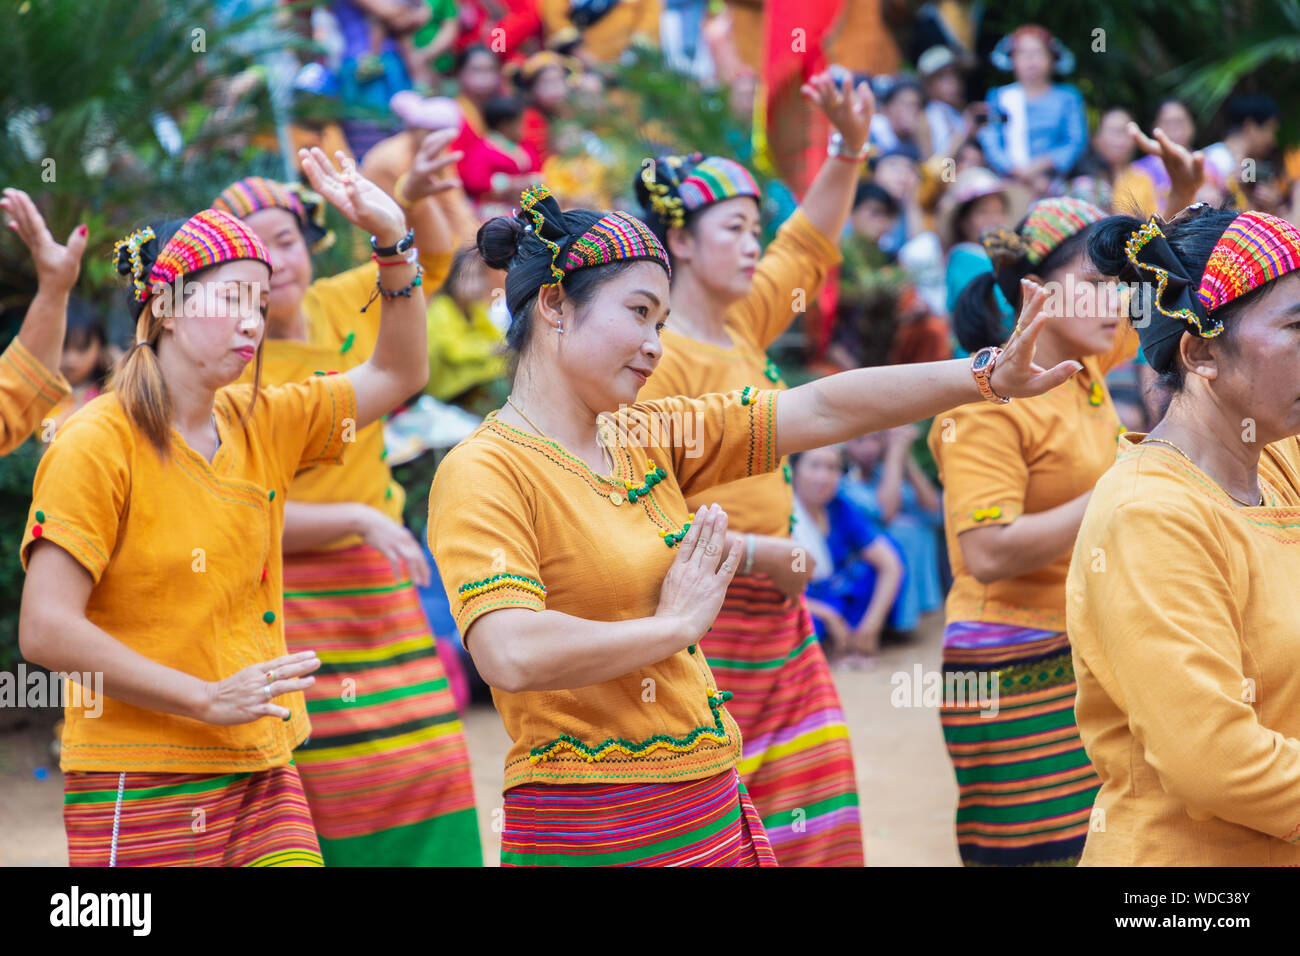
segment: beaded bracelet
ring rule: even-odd
[[[377,276],[375,290],[360,311],[364,313],[377,297],[381,296],[385,299],[390,301],[398,297],[410,298],[414,289],[422,285],[423,267],[417,263],[415,276],[409,284],[402,289],[390,291],[383,288]]]

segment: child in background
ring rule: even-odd
[[[472,388],[497,380],[505,375],[506,365],[502,354],[503,334],[488,316],[491,285],[488,269],[471,245],[457,251],[443,289],[431,300],[427,314],[430,375],[425,392],[442,402],[453,402]]]
[[[812,580],[805,593],[820,641],[829,641],[837,663],[852,670],[868,667],[879,646],[880,636],[900,588],[904,567],[886,538],[880,534],[866,514],[839,491],[845,465],[839,445],[792,455],[795,523],[792,536],[813,561]]]
[[[56,405],[50,414],[55,431],[75,412],[102,392],[109,372],[120,355],[120,349],[110,348],[101,316],[90,303],[80,298],[74,297],[69,300],[67,311],[67,324],[59,369],[72,387],[72,392]]]

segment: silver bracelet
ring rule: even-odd
[[[741,572],[742,575],[749,575],[752,569],[755,547],[755,539],[752,533],[745,534],[745,562]]]

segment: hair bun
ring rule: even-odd
[[[1026,255],[1027,250],[1021,237],[1015,230],[1005,227],[990,227],[981,233],[980,242],[992,262],[993,272],[998,273],[1017,263]]]
[[[518,256],[520,244],[527,234],[525,224],[516,217],[497,216],[485,222],[479,229],[476,236],[476,243],[479,254],[483,260],[490,268],[507,270]]]

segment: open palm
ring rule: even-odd
[[[332,205],[336,207],[352,224],[370,233],[388,246],[407,233],[405,216],[395,200],[360,173],[353,160],[340,151],[335,154],[339,164],[337,168],[321,149],[313,147],[299,151],[300,162],[313,188]]]

